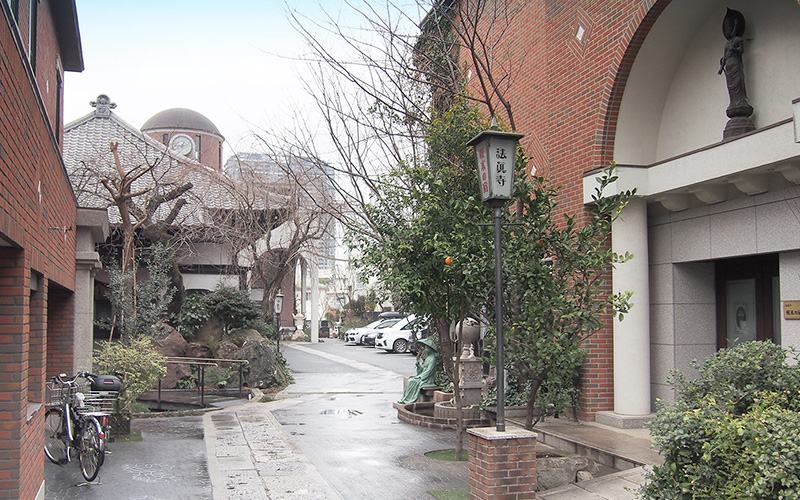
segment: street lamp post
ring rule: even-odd
[[[280,290],[275,297],[274,304],[274,309],[276,325],[276,348],[279,353],[280,348],[281,322],[281,315],[284,297]]]
[[[525,135],[499,131],[496,119],[493,118],[490,130],[483,131],[466,144],[474,146],[482,201],[492,208],[494,223],[495,292],[496,359],[497,407],[497,416],[496,429],[501,432],[505,431],[504,410],[505,390],[503,349],[502,298],[503,297],[501,239],[502,213],[505,203],[513,197],[514,172],[517,142]]]

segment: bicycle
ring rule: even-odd
[[[70,379],[65,373],[52,377],[52,381],[47,383],[47,397],[46,404],[49,408],[45,415],[45,443],[44,450],[48,459],[55,464],[62,465],[71,461],[73,451],[77,451],[82,475],[88,481],[94,481],[104,461],[109,417],[114,409],[121,383],[118,378],[110,375],[99,376],[86,372],[80,372]]]

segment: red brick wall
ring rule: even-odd
[[[7,2],[2,2],[3,19],[0,23],[0,193],[0,236],[10,247],[0,247],[0,499],[34,499],[43,482],[43,413],[42,402],[46,360],[54,351],[48,349],[48,337],[52,332],[57,354],[52,356],[54,368],[71,367],[73,319],[72,299],[75,282],[75,236],[76,202],[62,162],[59,145],[49,116],[55,113],[58,98],[55,77],[57,47],[48,1],[38,3],[38,32],[36,76],[27,63],[29,1],[22,0],[19,7],[19,31],[7,25]],[[37,275],[38,291],[31,288],[31,274]]]
[[[61,373],[71,374],[73,369],[74,303],[74,294],[68,290],[51,288],[48,298],[47,317],[47,336],[46,340],[47,346],[46,373],[48,377]]]
[[[76,202],[60,156],[59,146],[53,139],[48,119],[43,114],[39,97],[31,83],[25,66],[16,49],[14,38],[6,27],[2,25],[0,32],[0,98],[0,185],[4,186],[0,200],[0,234],[7,240],[30,251],[31,267],[68,289],[74,288]]]
[[[507,70],[510,76],[509,86],[503,93],[511,105],[516,131],[527,135],[521,141],[538,174],[548,177],[554,186],[561,186],[560,210],[583,217],[587,215],[583,203],[583,175],[592,170],[609,166],[613,158],[614,137],[622,93],[634,59],[647,33],[670,0],[612,0],[596,2],[530,0],[513,3],[508,29],[494,49],[495,69]],[[590,355],[582,371],[582,417],[592,419],[597,411],[613,409],[613,354],[611,320],[608,316],[604,328],[585,343]],[[480,88],[474,73],[469,87],[476,96]],[[507,125],[512,123],[507,114],[498,113],[498,118]],[[579,24],[585,31],[581,41],[576,36]]]
[[[27,365],[28,309],[27,291],[29,287],[26,261],[24,251],[19,249],[4,248],[0,250],[0,498],[15,498],[21,484],[21,471],[24,460],[20,457],[22,450],[27,444],[26,436],[27,426]]]

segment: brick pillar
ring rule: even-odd
[[[469,441],[469,500],[519,500],[536,498],[537,477],[536,472],[536,433],[514,426],[501,433],[492,427],[468,429]]]

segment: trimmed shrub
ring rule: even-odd
[[[166,374],[166,360],[153,345],[151,339],[145,335],[133,335],[124,341],[108,342],[103,342],[99,349],[95,351],[93,362],[95,371],[99,373],[118,373],[122,374],[123,389],[120,395],[120,411],[128,411],[132,402],[152,388],[154,382]]]
[[[186,296],[182,305],[178,319],[179,331],[186,340],[190,342],[194,341],[197,332],[210,318],[211,314],[206,303],[206,299],[205,294],[194,293]]]
[[[714,499],[725,498],[776,499],[800,497],[800,373],[796,353],[791,352],[793,363],[786,363],[789,352],[769,342],[749,342],[730,349],[721,350],[702,364],[693,364],[699,371],[698,379],[688,380],[681,374],[676,374],[671,382],[677,393],[677,400],[672,408],[660,403],[656,417],[650,426],[651,434],[665,460],[664,465],[653,468],[640,492],[646,499]]]

